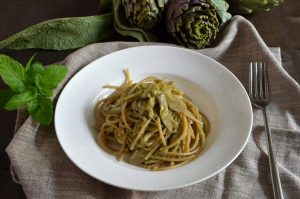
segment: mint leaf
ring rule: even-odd
[[[25,69],[21,64],[15,60],[5,55],[0,54],[0,74],[4,82],[12,89],[0,90],[0,106],[5,108],[7,110],[14,110],[20,107],[25,106],[34,120],[44,125],[48,125],[52,122],[53,114],[53,104],[50,98],[53,96],[53,89],[55,89],[59,83],[59,82],[63,80],[66,75],[68,71],[66,66],[57,64],[51,65],[46,69],[41,63],[34,61],[34,57],[33,55],[27,63]]]
[[[0,75],[5,83],[14,91],[19,92],[23,91],[25,88],[24,82],[25,80],[25,70],[23,66],[17,61],[13,59],[8,56],[1,54],[0,55]]]
[[[39,92],[41,96],[46,97],[51,97],[53,95],[53,91],[51,89],[47,88],[43,87],[45,88],[41,87],[38,87],[38,92]]]
[[[7,90],[0,90],[0,107],[4,108],[7,103],[16,93],[13,91],[9,89],[5,89]]]
[[[36,87],[39,94],[44,97],[50,97],[54,94],[53,93],[51,88],[44,87],[39,84],[39,80],[40,81],[38,77],[36,82],[37,83]],[[41,76],[37,76],[39,77]]]
[[[33,85],[35,84],[36,76],[39,75],[41,76],[44,72],[45,70],[44,66],[40,63],[38,62],[34,62],[29,68],[26,73],[26,80],[29,84]]]
[[[38,102],[38,98],[36,98],[32,100],[27,102],[26,105],[27,109],[30,114],[35,111],[38,107],[39,103]]]
[[[37,97],[37,92],[35,88],[26,89],[26,90],[20,94],[16,94],[11,97],[11,98],[6,104],[4,108],[7,110],[14,110],[20,107],[25,105],[28,102],[32,100]]]
[[[40,74],[36,74],[35,79],[35,85],[37,89],[39,94],[44,97],[51,97],[53,95],[52,88],[50,88],[45,85],[43,85],[43,76]]]
[[[48,125],[52,122],[53,114],[53,104],[50,98],[38,97],[38,98],[27,103],[27,108],[33,119],[39,122],[44,125]]]
[[[28,71],[34,58],[36,54],[34,54],[29,60],[26,65],[25,67],[25,71]]]
[[[61,82],[63,80],[67,73],[68,72],[67,67],[66,67],[63,65],[50,65],[45,71],[42,75],[40,82],[39,82],[42,87],[50,88],[52,89],[56,88],[60,81]]]

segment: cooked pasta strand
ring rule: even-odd
[[[182,125],[182,130],[181,128],[182,133],[178,136],[177,137],[174,141],[167,146],[163,147],[162,150],[167,149],[169,149],[173,147],[179,143],[186,135],[187,133],[187,121],[186,117],[185,117],[181,115]]]
[[[95,127],[98,131],[97,140],[98,144],[107,152],[117,157],[119,161],[123,160],[150,170],[161,170],[172,169],[186,164],[196,158],[200,153],[205,145],[205,141],[209,131],[210,127],[209,121],[205,115],[199,111],[189,98],[184,95],[182,91],[175,87],[174,82],[167,82],[151,76],[144,79],[136,83],[132,82],[129,71],[125,69],[125,80],[123,84],[118,86],[108,84],[103,87],[116,90],[107,97],[98,101],[94,110],[94,114],[96,122]]]
[[[137,142],[139,140],[141,136],[145,131],[146,127],[147,127],[151,120],[149,119],[146,121],[145,121],[141,127],[141,128],[132,144],[130,147],[130,150],[134,150],[133,149]]]
[[[157,124],[160,137],[160,138],[162,142],[163,146],[167,146],[165,139],[163,134],[164,134],[162,130],[160,118],[157,119]]]

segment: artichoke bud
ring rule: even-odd
[[[229,8],[232,13],[239,14],[250,14],[256,12],[262,12],[269,11],[272,7],[277,6],[285,0],[242,0],[244,1],[238,0],[228,0],[229,5],[230,3],[230,8]]]
[[[150,30],[154,28],[160,21],[161,20],[163,11],[168,1],[169,0],[122,0],[123,5],[125,9],[126,18],[132,25],[145,30]]]
[[[166,28],[168,33],[179,43],[187,47],[192,48],[203,48],[209,46],[216,37],[220,25],[218,19],[216,9],[208,0],[172,0],[168,5],[166,12]]]

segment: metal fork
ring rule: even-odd
[[[266,132],[269,157],[269,163],[272,183],[274,198],[279,199],[283,198],[282,189],[281,184],[277,166],[277,162],[273,151],[272,142],[271,136],[268,124],[266,109],[270,101],[269,85],[267,67],[266,63],[256,62],[251,62],[249,69],[249,96],[253,105],[254,106],[262,111],[263,113],[265,125],[265,130]]]

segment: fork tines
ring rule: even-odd
[[[262,62],[251,62],[249,68],[249,95],[251,99],[259,99],[264,100],[262,99],[269,101],[269,92],[268,77],[267,64]]]

